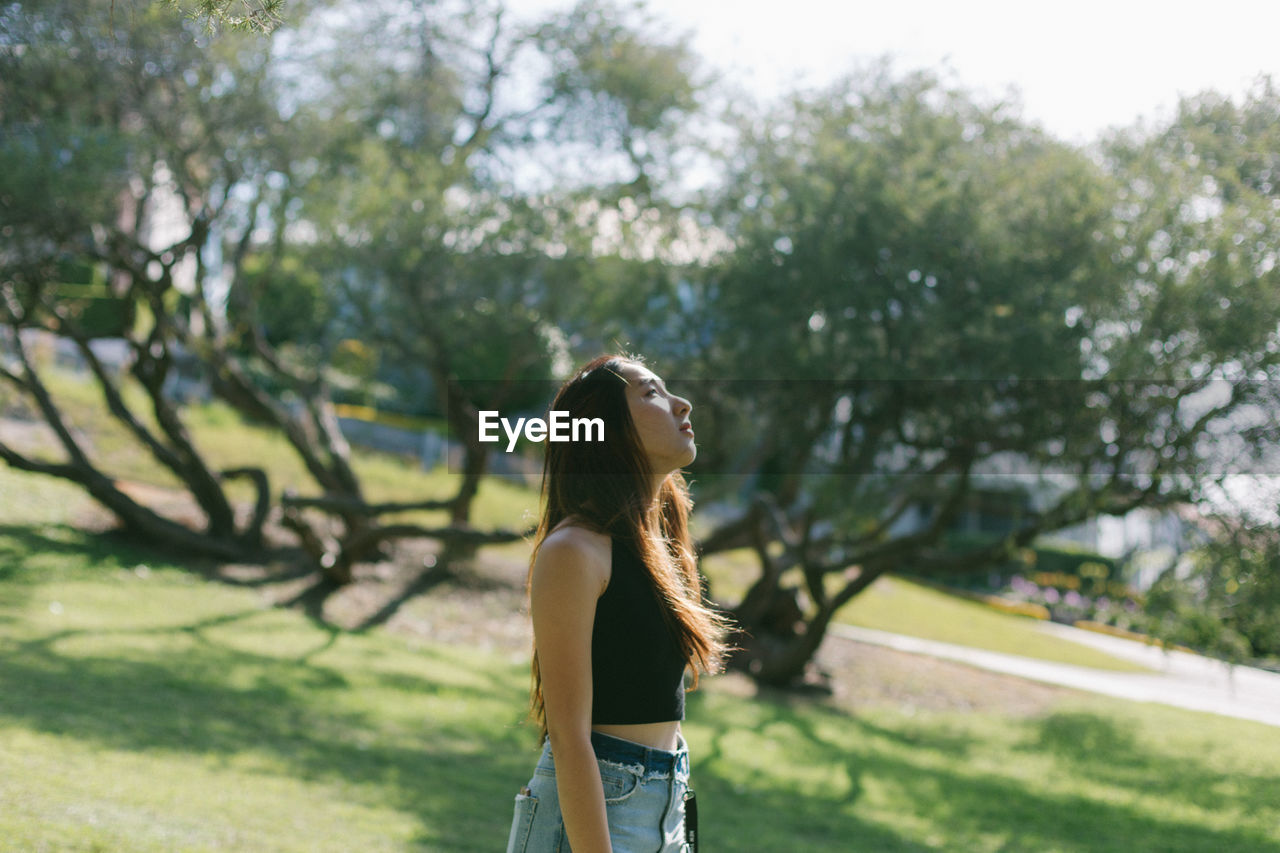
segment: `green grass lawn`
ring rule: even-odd
[[[264,607],[259,591],[213,583],[120,537],[84,534],[69,525],[80,494],[55,482],[0,471],[0,851],[490,851],[503,849],[514,794],[531,772],[537,747],[522,720],[528,668],[517,656],[456,648],[383,631],[338,634],[295,612]],[[729,851],[1280,851],[1280,736],[1272,726],[1076,694],[1035,715],[915,711],[880,705],[851,712],[774,693],[746,699],[725,677],[690,695],[687,727],[708,848]]]
[[[1069,664],[1125,672],[1149,672],[1146,667],[1037,631],[1037,619],[999,612],[980,603],[955,596],[900,578],[882,577],[841,611],[836,620],[847,624],[910,635],[916,637]]]

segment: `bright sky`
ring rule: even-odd
[[[1273,0],[1075,0],[1071,3],[1043,3],[1015,0],[780,0],[648,0],[648,8],[678,31],[694,31],[694,47],[715,68],[728,72],[731,81],[765,95],[786,91],[797,81],[822,83],[859,64],[891,53],[897,70],[949,67],[957,84],[985,94],[1003,96],[1016,86],[1027,118],[1040,123],[1059,138],[1076,143],[1090,142],[1106,127],[1170,115],[1180,96],[1211,88],[1236,96],[1245,92],[1259,73],[1270,73],[1280,84],[1280,2]],[[509,9],[520,16],[573,5],[559,0],[509,0]]]

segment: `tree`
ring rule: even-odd
[[[1261,267],[1204,268],[1204,275],[1151,281],[1137,255],[1150,249],[1137,235],[1161,216],[1176,217],[1190,199],[1170,187],[1169,206],[1126,220],[1126,197],[1145,181],[1134,169],[1148,154],[1101,164],[1021,123],[1007,107],[981,105],[923,73],[895,79],[882,68],[745,126],[742,151],[725,186],[716,220],[736,244],[699,281],[699,299],[716,321],[699,360],[711,425],[720,447],[747,447],[732,462],[723,454],[705,456],[708,471],[743,470],[753,476],[753,498],[741,514],[702,539],[703,555],[730,547],[754,547],[761,573],[734,611],[746,637],[739,663],[763,683],[786,684],[801,678],[837,610],[882,575],[903,570],[970,572],[1014,555],[1038,536],[1096,516],[1190,501],[1214,463],[1199,443],[1238,410],[1265,402],[1261,384],[1236,383],[1227,401],[1206,402],[1202,395],[1218,371],[1245,364],[1251,377],[1275,369],[1274,323],[1258,321],[1235,337],[1215,336],[1215,347],[1171,360],[1136,323],[1157,315],[1189,337],[1213,327],[1214,313],[1162,314],[1134,297],[1148,288],[1211,305],[1228,290],[1246,288],[1273,319],[1276,289],[1260,284]],[[1014,519],[1013,531],[989,546],[954,553],[943,536],[976,481],[1003,467],[1005,485],[1044,474],[1045,505]],[[910,509],[934,506],[922,526],[898,525]],[[1190,236],[1185,251],[1202,251],[1207,235]]]
[[[127,17],[114,15],[106,4],[63,2],[32,9],[17,5],[0,12],[4,134],[0,213],[6,241],[0,253],[0,303],[10,352],[0,376],[29,396],[59,439],[65,461],[39,459],[0,443],[0,455],[11,465],[76,481],[131,528],[155,540],[218,556],[243,558],[256,552],[274,498],[261,468],[213,471],[195,446],[164,384],[181,353],[196,355],[218,395],[255,419],[281,430],[321,490],[337,526],[315,522],[286,504],[284,518],[333,585],[348,581],[352,565],[373,555],[389,539],[413,535],[467,543],[514,540],[517,532],[378,524],[378,516],[404,507],[366,502],[330,402],[323,369],[275,349],[250,307],[264,286],[289,270],[285,232],[313,161],[307,133],[315,128],[305,111],[286,115],[281,79],[261,39],[226,36],[204,42],[196,27],[155,6]],[[73,340],[99,384],[108,409],[155,458],[183,482],[208,519],[204,530],[192,531],[129,498],[75,435],[27,352],[23,332],[35,327]],[[136,321],[123,332],[132,352],[131,376],[145,391],[154,425],[129,406],[119,383],[94,353],[75,301],[63,298],[60,271],[69,263],[99,269],[115,295],[132,305]],[[223,489],[223,480],[247,476],[259,492],[251,518],[241,524]],[[285,395],[276,398],[254,379],[265,374]],[[259,255],[269,261],[268,269],[249,263]],[[219,293],[233,309],[221,311]]]
[[[30,397],[58,438],[65,460],[39,460],[0,444],[0,455],[11,465],[76,481],[130,527],[153,538],[219,556],[242,555],[260,541],[267,497],[266,477],[259,470],[211,471],[163,389],[180,349],[193,338],[191,274],[198,280],[213,225],[228,213],[232,190],[244,173],[221,158],[222,152],[245,145],[246,117],[265,118],[271,113],[253,84],[261,81],[241,45],[230,41],[208,49],[164,12],[149,8],[130,16],[127,29],[105,6],[63,2],[32,8],[15,4],[0,12],[3,136],[0,216],[6,241],[0,253],[0,316],[5,322],[10,353],[0,376]],[[107,408],[161,464],[183,481],[207,517],[206,529],[193,532],[129,498],[95,461],[58,408],[27,351],[22,330],[41,328],[72,339],[99,383]],[[119,384],[88,344],[94,334],[76,300],[66,299],[60,272],[70,265],[91,269],[127,307],[133,321],[120,323],[133,353],[132,378],[146,392],[152,423],[129,407]],[[257,510],[246,524],[239,525],[221,483],[231,477],[250,477],[259,487]],[[162,202],[182,214],[185,226],[174,232],[156,211]],[[215,82],[219,74],[238,74],[240,86],[220,93]]]
[[[1219,484],[1229,477],[1271,472],[1280,428],[1276,415],[1277,301],[1280,220],[1280,129],[1275,122],[1280,96],[1273,80],[1264,76],[1238,101],[1210,91],[1184,100],[1170,125],[1148,134],[1126,133],[1111,140],[1109,151],[1118,168],[1130,176],[1122,214],[1136,275],[1132,313],[1123,319],[1147,338],[1161,369],[1216,376],[1240,403],[1227,429],[1205,433],[1214,462],[1208,481]],[[1277,608],[1275,525],[1242,508],[1233,514],[1213,513],[1214,538],[1197,552],[1189,578],[1169,571],[1151,592],[1154,630],[1170,640],[1200,647],[1237,659],[1280,655]]]
[[[1243,517],[1220,515],[1211,519],[1214,531],[1212,539],[1193,553],[1189,571],[1183,576],[1176,565],[1165,572],[1147,594],[1146,614],[1149,624],[1148,631],[1166,641],[1189,646],[1237,663],[1258,659],[1280,659],[1280,531],[1274,523],[1265,523]]]
[[[318,63],[326,82],[312,108],[324,110],[335,129],[324,158],[336,166],[314,181],[299,210],[328,254],[324,265],[361,335],[396,363],[421,365],[430,373],[443,411],[465,452],[460,488],[449,506],[454,524],[465,524],[491,449],[479,440],[478,411],[532,409],[545,404],[560,327],[599,313],[597,304],[576,305],[601,215],[612,198],[632,205],[665,160],[660,151],[681,110],[693,109],[686,45],[652,42],[625,8],[584,2],[564,16],[524,31],[507,25],[500,7],[475,6],[453,19],[427,9],[363,8],[364,28],[377,38],[377,55],[349,50],[352,32],[334,41],[342,47]],[[550,151],[557,155],[553,186],[528,186],[509,164],[535,162]],[[544,84],[530,102],[514,103],[507,90],[521,67],[541,69]],[[562,166],[584,138],[602,149],[575,170]],[[601,177],[585,170],[609,160],[621,154],[626,165]]]

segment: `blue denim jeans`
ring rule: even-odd
[[[603,785],[610,836],[614,853],[683,853],[689,849],[685,843],[685,793],[688,789],[689,765],[687,746],[681,737],[677,752],[658,750],[593,731],[591,740],[598,762]],[[515,798],[514,815],[506,853],[571,853],[558,801],[554,761],[548,739],[528,787]]]

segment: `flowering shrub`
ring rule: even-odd
[[[1137,630],[1143,626],[1140,596],[1115,581],[1095,584],[1100,594],[1088,595],[1080,591],[1080,577],[1037,572],[1033,580],[1022,575],[1014,575],[997,594],[1001,597],[1047,608],[1053,621],[1069,624],[1085,620],[1114,626],[1127,630]]]

